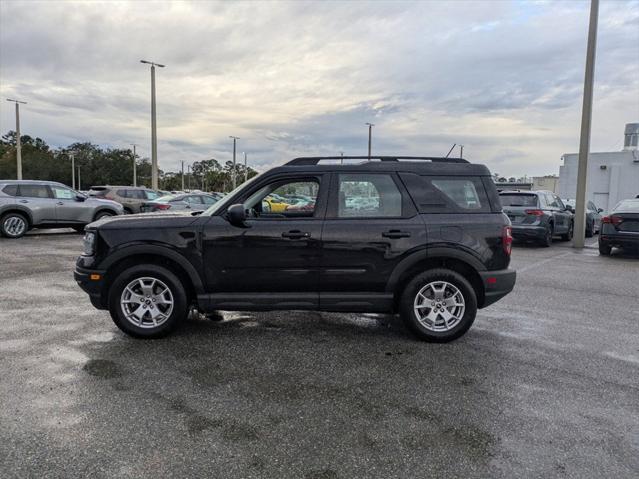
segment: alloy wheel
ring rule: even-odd
[[[156,328],[165,322],[170,316],[173,311],[174,303],[174,299],[173,294],[168,286],[162,281],[156,278],[150,277],[141,277],[133,280],[123,289],[120,300],[120,305],[125,318],[134,325],[141,328]]]
[[[23,235],[25,231],[27,226],[25,220],[19,216],[10,216],[4,220],[3,229],[7,235],[13,236],[17,237]]]
[[[414,312],[420,324],[430,331],[439,332],[449,331],[458,325],[461,321],[464,315],[465,309],[465,300],[463,295],[459,289],[451,283],[444,281],[435,281],[427,284],[419,290],[415,297],[414,304]]]

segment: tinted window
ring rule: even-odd
[[[190,204],[194,204],[198,205],[202,204],[202,202],[199,196],[192,195],[194,196],[187,196],[185,199],[186,202]]]
[[[315,179],[301,180],[298,179],[294,180],[279,180],[261,188],[250,196],[244,203],[245,208],[250,210],[254,216],[261,218],[312,217],[314,215],[317,195],[319,191],[319,181]],[[283,196],[289,194],[303,194],[309,196],[309,201],[302,205],[288,203]]]
[[[204,203],[204,204],[209,205],[216,203],[218,200],[217,198],[210,196],[203,196],[202,199]]]
[[[613,211],[618,212],[639,212],[639,200],[624,200],[616,205]]]
[[[27,197],[42,198],[50,198],[48,187],[44,185],[31,185],[21,184],[19,188],[19,193],[17,196]]]
[[[76,193],[72,190],[68,188],[60,187],[56,186],[52,186],[51,188],[56,199],[75,199],[76,195]]]
[[[548,207],[555,208],[560,208],[560,204],[556,201],[556,196],[555,198],[553,194],[545,193],[546,200]]]
[[[17,194],[18,185],[8,185],[4,187],[2,191],[6,194],[10,196],[16,196]]]
[[[390,175],[384,174],[339,174],[339,180],[338,217],[402,217],[402,196],[397,186]]]
[[[153,200],[160,197],[160,194],[154,191],[147,191],[138,190],[135,192],[141,194],[140,196],[136,196],[136,198],[146,199],[150,199]],[[143,195],[146,194],[146,197]]]
[[[473,210],[480,210],[483,206],[479,198],[479,195],[473,181],[468,179],[441,179],[435,178],[431,180],[431,184],[443,193],[449,198],[458,206],[464,209]]]
[[[128,191],[130,190],[117,190],[116,193],[116,195],[124,198],[128,198]]]
[[[537,206],[537,196],[533,194],[507,194],[503,193],[499,195],[503,206],[510,206],[514,207],[523,206]]]

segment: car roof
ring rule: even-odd
[[[138,186],[118,185],[94,185],[96,186],[91,186],[90,189],[103,188],[103,189],[112,188],[118,188],[137,189],[148,189],[147,187],[143,186]]]
[[[0,184],[31,184],[46,185],[67,186],[62,183],[58,182],[43,180],[0,180]]]
[[[460,158],[412,157],[372,157],[372,161],[368,161],[368,157],[361,157],[343,157],[344,160],[360,160],[359,163],[341,163],[342,157],[311,157],[297,158],[286,164],[272,169],[269,173],[330,172],[352,172],[356,173],[375,172],[398,172],[415,173],[420,175],[451,176],[490,176],[490,172],[485,165],[470,163]],[[336,163],[320,164],[322,160],[330,160]]]

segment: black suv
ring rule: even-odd
[[[165,334],[186,317],[191,306],[206,314],[219,310],[314,310],[318,311],[399,313],[411,330],[423,339],[442,343],[459,337],[467,331],[475,319],[477,309],[489,306],[514,288],[515,272],[509,268],[512,238],[510,223],[502,208],[488,168],[459,159],[411,157],[380,157],[350,165],[348,160],[367,160],[367,157],[299,158],[259,175],[236,189],[201,214],[146,214],[99,221],[87,226],[83,254],[77,260],[75,279],[89,295],[95,308],[108,309],[117,327],[135,337],[156,337]],[[302,203],[285,203],[291,197],[308,198]]]

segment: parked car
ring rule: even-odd
[[[599,251],[601,255],[610,255],[613,247],[617,247],[626,250],[639,250],[639,199],[628,199],[620,202],[611,210],[609,215],[602,218],[602,227],[599,238]]]
[[[19,238],[33,228],[73,228],[81,232],[87,224],[107,216],[123,215],[123,209],[121,205],[113,201],[88,197],[60,183],[47,181],[13,180],[0,180],[0,235],[10,238]]]
[[[219,200],[215,197],[208,194],[201,193],[199,194],[188,194],[168,195],[157,198],[157,199],[143,204],[139,210],[143,213],[147,212],[166,211],[178,211],[182,210],[195,211],[203,211]]]
[[[560,235],[562,240],[567,241],[573,238],[574,216],[570,208],[566,206],[558,196],[549,191],[502,191],[499,195],[503,209],[512,222],[512,234],[515,239],[526,240],[533,240],[546,247],[551,245],[554,236]]]
[[[463,335],[472,325],[478,308],[486,307],[509,293],[514,287],[516,273],[509,268],[512,238],[510,222],[503,212],[489,169],[460,159],[383,157],[358,164],[321,164],[325,158],[300,158],[250,179],[200,215],[177,213],[120,218],[94,223],[87,228],[83,253],[76,262],[75,279],[98,309],[108,309],[116,325],[129,335],[146,338],[164,335],[185,319],[191,306],[207,314],[220,310],[318,310],[322,311],[399,313],[410,329],[422,340],[448,342]],[[313,191],[314,209],[275,212],[264,209],[264,198],[292,191]],[[374,214],[364,215],[346,205],[350,193],[361,188],[375,193],[378,206]]]
[[[598,208],[592,201],[586,201],[586,212],[585,235],[587,237],[591,237],[600,231],[601,225],[601,214],[604,210],[602,208]],[[562,199],[563,203],[568,207],[573,214],[575,213],[575,199]]]
[[[164,195],[159,192],[143,187],[121,186],[108,186],[92,186],[89,192],[90,196],[109,199],[119,203],[123,206],[125,214],[139,213],[142,205],[148,201],[152,201]]]

